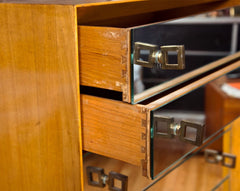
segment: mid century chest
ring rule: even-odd
[[[104,166],[109,160],[116,164],[107,168],[130,177],[130,172],[137,173],[140,178],[129,179],[127,187],[125,176],[113,173],[114,178],[112,190],[122,190],[114,186],[116,179],[125,180],[125,184],[119,185],[130,190],[141,190],[153,183],[160,173],[172,170],[183,161],[178,159],[193,153],[223,135],[224,151],[231,153],[228,146],[230,141],[237,149],[239,139],[233,139],[239,132],[238,127],[239,119],[227,126],[227,123],[219,126],[215,132],[205,135],[207,128],[202,125],[203,120],[198,118],[195,123],[188,121],[191,111],[185,115],[184,120],[180,117],[182,113],[174,107],[183,99],[187,99],[203,86],[211,81],[240,67],[240,53],[231,54],[209,64],[189,69],[189,60],[185,57],[184,44],[161,44],[156,46],[153,42],[142,42],[140,32],[158,26],[152,23],[168,21],[188,16],[240,5],[239,0],[112,0],[0,0],[0,105],[0,190],[7,191],[57,191],[61,190],[65,191],[94,190],[94,187],[87,186],[87,167],[94,165],[96,160]],[[135,79],[138,79],[142,67],[157,69],[157,71],[182,70],[175,75],[159,80],[145,91],[136,88]],[[180,150],[184,148],[180,153],[163,146],[179,145]],[[239,175],[235,170],[231,176],[233,183]],[[127,164],[122,172],[118,167],[120,163]],[[230,176],[227,171],[223,170],[225,177]],[[232,137],[228,134],[230,130],[235,133]],[[160,129],[162,125],[167,126],[165,130]],[[188,127],[192,128],[189,136]],[[171,54],[177,58],[172,60]],[[159,187],[151,188],[159,191]],[[200,103],[202,108],[205,103]],[[174,115],[171,109],[175,109]],[[137,182],[138,186],[134,187]]]

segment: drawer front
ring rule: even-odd
[[[188,158],[190,154],[205,146],[212,138],[217,136],[228,124],[239,116],[240,116],[240,99],[235,100],[235,108],[229,108],[228,103],[233,99],[220,90],[213,96],[213,90],[209,87],[217,82],[212,82],[195,90],[194,90],[164,106],[151,111],[152,118],[151,123],[151,153],[150,151],[151,161],[150,165],[151,171],[151,176],[153,179],[170,170]],[[220,138],[211,145],[211,149],[222,151],[223,140]],[[225,100],[217,101],[221,93],[225,95]]]
[[[101,188],[90,185],[87,180],[89,180],[86,169],[89,167],[97,167],[102,169],[105,175],[109,176],[110,172],[115,171],[113,172],[119,173],[127,177],[127,190],[132,191],[132,190],[137,191],[143,190],[156,191],[161,190],[176,191],[176,187],[178,191],[185,191],[200,190],[223,190],[230,191],[235,189],[231,189],[232,181],[230,175],[239,168],[237,166],[229,168],[222,162],[221,158],[224,156],[230,156],[227,158],[230,162],[234,158],[238,160],[237,152],[232,150],[232,145],[234,145],[234,140],[230,138],[232,134],[237,128],[237,124],[240,120],[240,118],[229,125],[225,127],[221,133],[206,144],[204,148],[191,155],[189,160],[182,162],[181,166],[175,166],[173,170],[163,177],[159,177],[155,180],[150,180],[142,176],[141,168],[121,161],[92,153],[85,154],[83,158],[84,177],[84,189],[94,191],[109,190],[108,184]],[[219,139],[223,139],[225,140],[222,148],[223,152],[208,149]],[[121,182],[116,180],[114,186],[120,189],[121,187]],[[95,173],[93,176],[95,181],[98,182],[98,178]]]
[[[222,65],[227,62],[231,62],[232,59],[240,59],[240,54],[231,57],[223,62],[215,62],[218,60],[234,53],[237,46],[234,39],[239,36],[234,34],[232,26],[240,21],[236,19],[222,20],[207,18],[192,17],[183,19],[141,27],[127,28],[95,27],[83,26],[79,26],[80,75],[80,81],[82,86],[87,86],[115,91],[121,93],[123,101],[131,103],[139,103],[139,102],[182,83]]]
[[[221,113],[222,117],[218,115],[219,111],[219,107],[214,107],[215,102],[211,101],[212,97],[208,95],[213,91],[206,88],[206,84],[218,77],[231,71],[239,67],[240,63],[236,62],[212,74],[206,76],[197,81],[187,84],[173,92],[167,94],[158,99],[150,102],[143,102],[139,104],[132,105],[118,101],[87,95],[81,95],[82,103],[82,115],[83,149],[87,151],[124,161],[131,164],[142,167],[142,175],[154,178],[161,172],[165,172],[171,169],[173,165],[186,158],[188,154],[199,149],[213,136],[220,132],[225,125],[238,116],[240,112],[236,113],[233,117],[214,126],[208,122],[209,118],[213,121],[224,117],[226,113]],[[167,130],[164,128],[168,122],[160,119],[168,118],[171,122]],[[198,141],[188,141],[189,138],[200,140]],[[185,133],[179,132],[186,127]],[[211,116],[213,112],[217,116]],[[165,134],[171,132],[166,136],[160,134]]]
[[[192,85],[196,87],[197,82],[193,82],[193,84],[183,87],[191,91],[184,94],[182,89],[180,89],[167,95],[167,99],[161,98],[163,106],[158,107],[156,103],[160,104],[159,101],[149,103],[148,108],[151,108],[151,126],[150,130],[151,132],[150,155],[151,159],[150,166],[151,178],[154,178],[163,174],[172,169],[176,165],[180,163],[188,157],[190,153],[194,152],[204,146],[211,138],[215,136],[229,123],[240,115],[240,108],[238,102],[240,101],[235,98],[235,108],[229,108],[228,103],[234,99],[228,96],[220,90],[218,90],[218,95],[213,89],[209,88],[215,83],[219,84],[219,81],[224,81],[224,79],[220,79],[206,84],[199,85],[199,88],[190,89]],[[213,149],[221,150],[222,141],[220,138],[217,143],[214,144]],[[224,94],[225,100],[219,100],[221,93]]]

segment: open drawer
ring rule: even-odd
[[[150,25],[126,28],[111,27],[83,26],[78,27],[79,38],[80,68],[80,82],[82,87],[92,87],[115,91],[121,93],[123,102],[133,103],[137,103],[189,80],[195,77],[221,66],[221,63],[215,61],[236,52],[236,39],[238,35],[234,33],[233,24],[240,21],[236,19],[223,19],[196,17],[192,17],[163,23],[159,23]],[[234,57],[239,60],[240,53]],[[80,92],[85,93],[84,88]]]
[[[232,173],[238,171],[239,167],[238,164],[239,154],[237,150],[234,150],[234,147],[237,143],[233,136],[236,131],[238,131],[238,125],[240,121],[240,117],[238,119],[228,125],[219,133],[215,137],[210,139],[201,149],[194,153],[190,154],[187,161],[181,161],[181,166],[178,165],[174,167],[174,171],[168,172],[167,176],[160,176],[154,180],[147,179],[141,175],[141,170],[136,166],[114,159],[91,153],[86,153],[83,158],[84,175],[87,176],[84,183],[85,190],[99,191],[102,190],[110,190],[110,185],[100,184],[102,181],[99,176],[94,178],[95,186],[93,183],[93,179],[89,178],[89,175],[94,177],[96,171],[90,174],[89,171],[94,169],[99,171],[102,170],[103,175],[111,176],[112,172],[119,174],[120,176],[116,178],[112,178],[115,180],[114,187],[115,187],[122,191],[132,190],[137,191],[143,190],[154,191],[162,190],[175,191],[177,186],[177,191],[207,190],[205,191],[216,190],[221,190],[232,191],[237,190],[236,187],[231,179]],[[221,139],[225,140],[222,145],[222,151],[214,150],[210,149],[215,142]]]
[[[142,172],[144,176],[153,178],[161,172],[166,172],[175,164],[188,156],[188,154],[198,149],[212,136],[220,131],[227,123],[220,126],[212,133],[211,126],[205,126],[205,117],[204,86],[211,81],[240,67],[240,61],[236,61],[207,75],[202,76],[198,79],[194,79],[193,82],[185,83],[182,87],[177,87],[175,91],[166,92],[141,103],[133,105],[114,100],[104,98],[81,94],[83,145],[84,150],[120,160],[138,166],[142,166]],[[196,94],[202,95],[202,100],[196,101]],[[154,163],[160,159],[161,163]]]
[[[196,152],[189,154],[189,160],[184,160],[167,173],[167,176],[160,176],[153,180],[147,179],[141,175],[141,169],[136,166],[114,159],[91,153],[86,153],[83,158],[84,177],[85,175],[84,189],[94,191],[107,190],[111,190],[109,184],[100,184],[101,180],[101,176],[96,177],[95,174],[101,170],[103,174],[109,177],[109,179],[114,179],[114,187],[118,188],[119,191],[139,191],[143,190],[154,191],[164,190],[171,191],[185,191],[202,190],[206,191],[215,190],[221,190],[232,191],[237,190],[238,187],[233,186],[233,182],[231,179],[233,172],[239,170],[239,152],[232,146],[236,145],[236,140],[233,136],[236,131],[238,131],[238,125],[240,121],[240,118],[226,126],[222,131],[205,143],[203,147]],[[224,139],[222,146],[222,151],[214,150],[210,149],[215,142],[220,139]],[[119,175],[118,177],[111,177],[113,172]],[[158,163],[162,163],[159,159]],[[92,174],[88,172],[92,170]],[[95,177],[91,179],[89,176]]]

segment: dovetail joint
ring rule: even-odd
[[[146,140],[146,133],[142,133],[142,140]]]
[[[143,146],[141,146],[141,151],[142,153],[146,153],[146,148]]]
[[[145,113],[147,112],[147,108],[143,107],[142,106],[142,111],[140,112]]]
[[[122,84],[122,93],[123,91],[122,97],[123,101],[128,101],[128,97],[129,99],[127,91],[127,86]]]
[[[142,161],[141,159],[142,165],[142,175],[145,177],[147,177],[147,161],[143,159]]]
[[[126,70],[122,70],[122,75],[121,73],[122,77],[122,78],[126,78],[127,74],[127,71]]]
[[[143,119],[142,120],[142,127],[147,127],[147,120]]]
[[[124,64],[122,65],[127,66],[127,57],[122,55],[121,58],[121,64]]]

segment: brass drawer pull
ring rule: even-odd
[[[220,162],[221,162],[221,165],[229,168],[235,168],[236,164],[236,156],[231,154],[225,153],[221,153],[215,150],[209,149],[207,149],[204,151],[205,159],[208,163],[212,163],[217,164]],[[226,161],[228,160],[226,159],[230,159],[230,163]]]
[[[155,134],[161,137],[170,138],[174,138],[175,136],[179,136],[180,140],[187,142],[194,145],[199,146],[201,145],[203,141],[204,131],[204,125],[183,120],[178,124],[174,123],[174,118],[155,115],[154,118],[154,124]],[[193,137],[194,138],[189,138],[187,135],[188,127],[195,130]],[[161,127],[161,125],[164,125],[166,127],[166,131],[164,132],[159,128],[159,123]]]
[[[135,43],[134,54],[134,64],[140,65],[144,67],[154,68],[154,65],[160,66],[161,69],[174,70],[181,70],[185,69],[185,50],[184,45],[175,45],[161,46],[160,49],[162,50],[159,50],[157,45],[150,44],[138,42]],[[176,52],[177,54],[177,63],[175,64],[171,64],[169,63],[168,54],[170,52]],[[141,50],[149,51],[148,61],[145,61],[140,58],[141,54]]]
[[[127,176],[111,171],[108,176],[104,173],[104,169],[96,167],[88,166],[86,169],[87,174],[88,184],[92,186],[104,188],[108,183],[109,190],[112,191],[127,191],[128,185],[128,178]],[[115,180],[117,180],[121,182],[121,188],[116,187],[115,184]],[[98,181],[94,180],[93,175],[94,173],[97,174],[97,180]]]

